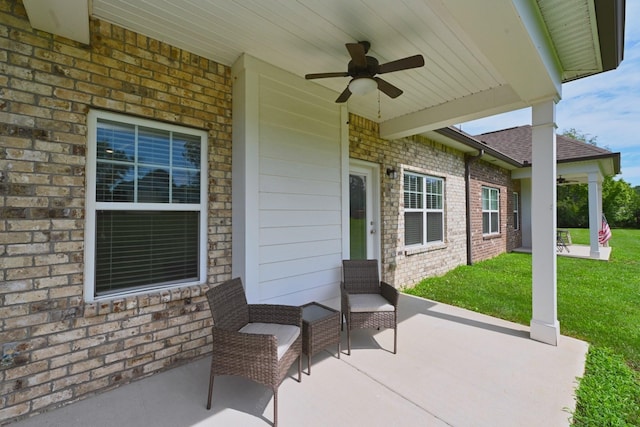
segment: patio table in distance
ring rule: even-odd
[[[571,237],[568,229],[557,229],[557,234],[556,232],[557,240],[557,248],[560,253],[564,250],[568,251],[566,252],[570,252],[568,246],[571,245]]]

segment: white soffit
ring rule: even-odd
[[[230,0],[216,2],[148,0],[139,3],[126,0],[92,0],[92,16],[116,24],[226,65],[231,65],[244,53],[301,77],[309,73],[345,71],[350,58],[344,44],[367,39],[371,44],[369,55],[375,57],[382,63],[417,54],[424,55],[426,65],[421,68],[385,74],[383,78],[405,92],[395,100],[375,93],[363,96],[352,96],[347,103],[349,111],[378,122],[436,106],[445,105],[452,100],[461,99],[509,85],[467,35],[457,26],[439,0],[412,0],[399,2],[372,0],[304,0],[290,1]],[[336,99],[348,84],[349,78],[329,78],[309,81],[308,85],[321,85],[334,91]],[[440,109],[438,115],[447,114],[447,109]],[[501,4],[512,0],[499,0]],[[457,122],[450,119],[448,124]]]
[[[582,76],[600,72],[603,67],[601,61],[600,45],[598,39],[594,1],[588,0],[565,0],[561,2],[554,0],[537,0],[539,9],[553,43],[560,59],[563,71],[563,81],[573,80]]]
[[[89,23],[89,9],[88,0],[22,0],[27,13],[30,23],[33,28],[54,34],[85,44],[89,44],[90,40]]]
[[[405,92],[393,100],[377,92],[363,96],[352,96],[346,105],[349,111],[380,123],[382,136],[388,138],[410,135],[527,106],[546,100],[560,98],[561,83],[569,76],[590,74],[599,59],[593,0],[408,0],[398,1],[364,0],[226,0],[222,1],[116,0],[23,0],[33,27],[89,44],[89,15],[229,66],[245,53],[302,78],[308,73],[345,71],[349,57],[344,44],[367,39],[371,44],[370,54],[382,63],[417,54],[424,55],[426,65],[421,68],[385,74],[383,78]],[[338,96],[348,84],[349,78],[328,78],[305,82],[330,89]]]

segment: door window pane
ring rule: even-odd
[[[367,218],[366,205],[367,196],[366,191],[366,176],[356,175],[350,175],[350,259],[367,259],[367,226],[366,222]]]
[[[513,224],[514,230],[519,230],[520,226],[519,215],[519,193],[515,192],[513,194]]]

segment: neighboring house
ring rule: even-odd
[[[505,0],[488,15],[480,1],[418,2],[420,14],[398,2],[379,4],[368,13],[379,21],[374,30],[342,16],[361,2],[271,4],[268,11],[255,3],[252,11],[237,2],[211,2],[197,10],[192,2],[177,6],[150,0],[140,7],[123,0],[69,0],[47,2],[10,0],[0,5],[0,265],[0,422],[22,417],[85,397],[209,353],[211,317],[203,294],[210,286],[241,275],[250,301],[300,304],[313,300],[330,302],[338,296],[342,259],[354,256],[380,259],[383,279],[405,287],[466,262],[487,258],[523,245],[528,214],[530,233],[543,239],[534,249],[533,286],[543,298],[533,301],[532,338],[555,345],[559,331],[555,303],[555,215],[525,205],[527,194],[545,196],[555,188],[555,160],[554,113],[563,82],[616,68],[621,60],[624,2],[585,2],[556,17],[551,6],[565,8],[563,0],[551,1],[544,7]],[[346,105],[333,102],[347,82],[307,82],[302,75],[345,63],[343,39],[371,32],[378,53],[391,59],[421,51],[432,61],[430,68],[384,77],[406,90],[400,99],[353,96]],[[533,107],[532,168],[500,149],[446,126],[523,106]],[[402,22],[384,24],[382,17],[400,17]],[[399,37],[376,35],[391,28]]]
[[[462,156],[459,166],[468,165],[469,184],[462,183],[462,190],[468,193],[469,205],[464,212],[468,229],[462,238],[467,238],[467,264],[520,248],[531,249],[531,169],[532,135],[531,126],[527,125],[473,136],[453,128],[440,129],[428,134],[431,138],[431,146],[435,140],[442,144],[442,151],[461,143],[466,148],[457,147],[457,154]],[[620,154],[561,135],[557,135],[558,185],[570,185],[576,183],[586,183],[598,190],[594,197],[590,195],[590,209],[595,211],[595,219],[591,223],[592,244],[591,257],[598,258],[598,245],[597,233],[601,224],[602,206],[601,186],[605,176],[613,176],[620,173]],[[423,277],[439,274],[438,265],[446,271],[463,262],[445,250],[445,259],[438,259],[431,254],[427,257],[436,265],[420,260],[416,265],[428,264],[427,269],[421,272]],[[446,215],[447,221],[457,217],[460,211],[455,209],[463,201],[451,180],[447,180],[445,199],[447,204]],[[388,243],[395,250],[383,258],[390,267],[390,271],[397,270],[395,255],[413,255],[412,250],[396,251],[399,247],[393,240]],[[411,281],[403,281],[406,271],[396,272],[392,276],[396,285],[410,285],[420,280],[419,275],[411,276]],[[452,230],[447,229],[444,240],[456,246],[456,237],[463,229],[459,221]],[[413,167],[425,167],[416,161],[421,157],[410,154],[402,160],[405,173]],[[441,164],[445,155],[441,152],[431,158],[432,163]],[[430,248],[428,241],[425,248],[417,249],[417,253],[440,248],[436,244]],[[551,193],[543,201],[549,204],[555,195]],[[399,218],[403,216],[403,204],[399,203]],[[449,174],[457,170],[450,164]],[[407,209],[405,197],[404,211],[406,216]],[[403,191],[407,192],[407,178]],[[409,263],[408,270],[416,267]],[[357,153],[352,152],[351,157],[357,157]],[[394,210],[386,214],[396,215]],[[392,200],[389,204],[393,206],[396,200]]]
[[[602,183],[605,176],[613,176],[620,173],[620,153],[613,153],[606,149],[561,135],[557,135],[557,185],[588,184],[589,198],[590,256],[597,259],[599,254],[598,232],[600,228],[602,215]],[[513,173],[512,177],[521,182],[521,192],[520,196],[522,205],[526,207],[531,206],[531,169],[533,165],[532,156],[532,127],[527,125],[483,134],[475,136],[478,140],[518,161],[523,166]],[[531,223],[530,208],[522,209],[523,247],[532,248]]]

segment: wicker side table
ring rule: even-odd
[[[318,352],[330,345],[337,345],[337,357],[340,358],[340,312],[324,305],[315,302],[311,302],[302,306],[303,327],[302,330],[302,352],[307,355],[308,369],[309,376],[312,368],[310,358]]]

